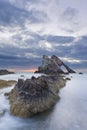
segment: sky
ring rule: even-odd
[[[0,69],[4,68],[16,70],[23,70],[34,69],[38,67],[41,63],[41,59],[44,54],[49,56],[54,55],[56,55],[61,58],[64,62],[68,64],[72,67],[76,69],[81,69],[85,71],[87,71],[87,0],[0,0]]]

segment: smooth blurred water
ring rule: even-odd
[[[49,111],[42,113],[31,118],[26,119],[22,119],[17,117],[12,116],[9,111],[9,104],[8,100],[3,96],[4,92],[9,91],[10,91],[11,87],[3,89],[0,90],[0,106],[1,110],[2,108],[6,109],[6,111],[4,115],[0,117],[0,130],[87,130],[87,74],[80,75],[76,74],[73,74],[72,76],[72,80],[67,82],[66,87],[62,88],[59,93],[61,98],[59,102],[57,102],[55,106]],[[31,76],[34,74],[29,74],[27,76]],[[18,77],[15,76],[17,80]],[[71,77],[71,75],[68,76]]]
[[[5,75],[0,76],[0,79],[9,80],[18,80],[19,78],[23,79],[30,78],[33,76],[37,77],[41,75],[42,74],[34,73],[22,73],[20,72],[18,73]]]

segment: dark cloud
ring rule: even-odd
[[[18,24],[23,26],[23,25],[27,19],[30,23],[36,23],[45,22],[46,18],[47,17],[45,13],[41,11],[37,11],[33,10],[28,11],[23,8],[19,8],[10,3],[9,3],[5,1],[0,1],[0,24],[3,25],[9,25],[7,24],[15,25],[13,24],[17,25]]]
[[[54,54],[60,57],[64,57],[73,59],[78,60],[79,60],[82,62],[68,63],[68,60],[67,63],[74,68],[85,67],[86,67],[86,63],[87,63],[86,59],[87,55],[87,48],[86,50],[87,44],[86,46],[87,40],[87,36],[83,37],[77,41],[74,41],[75,38],[71,37],[66,38],[61,36],[61,37],[54,36],[57,38],[55,39],[53,39],[53,42],[51,38],[52,45],[55,46],[55,44],[57,45],[57,41],[59,43],[60,41],[60,46],[57,46],[55,47],[53,51],[49,51],[43,48],[41,48],[39,47],[39,43],[42,39],[41,36],[36,36],[38,37],[37,44],[37,48],[33,42],[34,46],[35,47],[29,48],[15,48],[10,46],[6,47],[5,48],[5,45],[3,49],[0,49],[0,66],[19,67],[23,68],[36,67],[41,63],[41,56],[45,54],[50,56]],[[25,57],[27,56],[23,54],[27,54],[25,53],[32,54],[28,56],[30,57]],[[70,45],[71,46],[67,46],[66,43],[67,41]],[[62,43],[63,40],[63,45],[65,42],[65,46],[61,46]],[[35,57],[33,56],[38,55],[38,57]],[[28,42],[27,40],[27,44],[31,44]],[[43,38],[44,40],[44,35]],[[59,37],[59,41],[58,39]],[[72,45],[71,43],[72,41]],[[3,56],[2,54],[3,52]],[[52,39],[52,36],[51,37]]]
[[[7,60],[5,59],[13,60],[18,59],[18,57],[9,55],[0,55],[0,59]]]
[[[42,10],[46,9],[45,6],[47,6],[47,1],[45,0],[20,0],[22,1],[15,0],[11,2],[11,0],[1,0],[0,3],[0,33],[3,35],[0,35],[0,68],[7,67],[5,68],[17,67],[22,68],[37,67],[41,62],[41,56],[45,54],[50,56],[54,54],[60,57],[64,58],[64,57],[68,59],[69,58],[73,60],[78,60],[82,62],[78,62],[68,63],[75,68],[86,67],[87,59],[87,36],[85,36],[81,37],[76,40],[76,38],[72,36],[58,36],[54,34],[46,33],[48,34],[41,33],[39,33],[44,31],[44,28],[43,24],[42,24],[43,28],[43,30],[39,30],[39,31],[36,30],[32,31],[31,27],[36,27],[41,24],[41,23],[46,23],[46,29],[47,27],[50,31],[50,27],[51,27],[49,23],[52,23],[53,19],[53,23],[52,25],[56,22],[54,13],[58,11],[54,9],[56,8],[53,8],[52,17],[48,16],[48,15],[52,13],[48,13],[50,12],[52,8],[52,4],[56,5],[55,4],[56,1],[51,1],[54,3],[49,4],[49,8],[47,8],[47,10]],[[63,10],[61,16],[60,16],[62,21],[66,22],[70,26],[68,27],[62,26],[61,29],[67,32],[72,33],[76,30],[74,28],[73,30],[73,25],[77,26],[78,22],[78,10],[75,10],[77,9],[71,7],[67,7],[67,8]],[[37,5],[40,4],[39,7],[43,2],[44,6],[44,8],[42,9],[42,5],[38,10]],[[30,9],[31,4],[32,5],[35,4],[35,6],[34,7]],[[19,30],[14,31],[18,25],[19,29]],[[48,21],[48,17],[51,21],[47,22]],[[28,21],[28,24],[25,22]],[[8,36],[5,38],[3,37]]]
[[[13,56],[9,55],[8,56],[4,54],[5,55],[0,55],[0,68],[19,68],[26,69],[35,67],[39,67],[38,66],[40,63],[40,59],[38,58],[33,58],[35,57],[31,58],[32,57],[28,58],[24,57],[20,57],[12,55]]]
[[[1,1],[0,4],[0,24],[8,25],[9,24],[14,24],[20,21],[21,23],[25,20],[23,19],[27,17],[26,15],[28,13],[24,10],[19,9],[11,5],[10,3],[6,2],[2,1],[4,2]]]
[[[55,43],[53,42],[57,43],[61,43],[61,44],[65,43],[69,43],[73,42],[74,38],[75,37],[72,37],[68,36],[70,37],[66,36],[51,36],[51,35],[47,37],[47,41],[50,42]]]
[[[76,41],[73,47],[72,48],[70,55],[79,59],[83,60],[87,60],[87,36],[85,36],[81,37],[78,41]]]
[[[54,50],[52,51],[48,51],[47,49],[43,48],[40,47],[39,44],[40,41],[44,41],[42,40],[45,39],[45,36],[36,35],[34,34],[35,37],[34,41],[37,38],[37,43],[35,43],[35,41],[32,42],[32,48],[18,48],[11,46],[4,46],[3,50],[1,47],[0,52],[0,62],[1,66],[5,66],[9,64],[9,67],[16,66],[26,68],[33,66],[33,67],[37,66],[36,67],[41,63],[41,56],[45,54],[50,56],[54,54],[58,56],[64,58],[62,57],[70,58],[74,60],[78,60],[82,62],[75,62],[67,63],[72,66],[73,66],[73,68],[83,67],[85,66],[86,68],[87,58],[87,44],[86,46],[87,40],[87,36],[83,36],[83,37],[75,41],[75,38],[73,37],[67,37],[63,36],[59,37],[55,36],[48,36],[47,42],[49,41],[52,45],[54,48]],[[30,41],[27,41],[27,45],[28,45],[30,44],[31,47],[31,43]],[[28,57],[24,54],[29,54],[29,57]],[[58,46],[55,47],[55,43],[57,45],[58,43]],[[67,43],[69,43],[69,46],[67,46]],[[64,45],[64,46],[61,45],[65,44]],[[62,42],[63,40],[63,44]],[[60,42],[60,46],[59,44]],[[67,60],[66,62],[68,62]]]

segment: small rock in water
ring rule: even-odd
[[[32,81],[33,80],[37,78],[34,76],[31,77]]]
[[[26,77],[23,75],[21,75],[21,77]]]
[[[9,93],[5,93],[4,96],[9,96]]]
[[[79,72],[79,74],[84,74],[81,72]]]
[[[71,80],[71,79],[67,77],[66,80]]]

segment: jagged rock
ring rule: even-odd
[[[38,70],[37,73],[41,73],[50,74],[61,74],[59,73],[63,74],[67,73],[66,72],[64,72],[61,68],[61,66],[65,67],[67,71],[68,74],[69,73],[75,73],[75,71],[70,68],[65,64],[64,65],[63,61],[61,61],[58,57],[54,55],[50,58],[48,56],[44,55],[42,60],[42,64],[39,68],[38,66]]]
[[[1,69],[3,70],[0,70],[0,75],[12,74],[13,74],[15,73],[10,71],[3,69],[5,70]]]
[[[66,69],[68,72],[69,73],[77,73],[65,64],[63,62],[63,65]]]
[[[27,79],[24,81],[23,79],[19,79],[16,85],[15,84],[15,88],[9,93],[9,98],[11,106],[10,109],[11,113],[14,115],[22,117],[29,117],[33,115],[34,114],[45,111],[46,110],[51,108],[56,102],[59,98],[58,94],[57,93],[61,87],[65,86],[65,81],[62,77],[56,76],[57,77],[53,76],[41,76],[37,78],[34,77],[34,75],[31,79]]]

